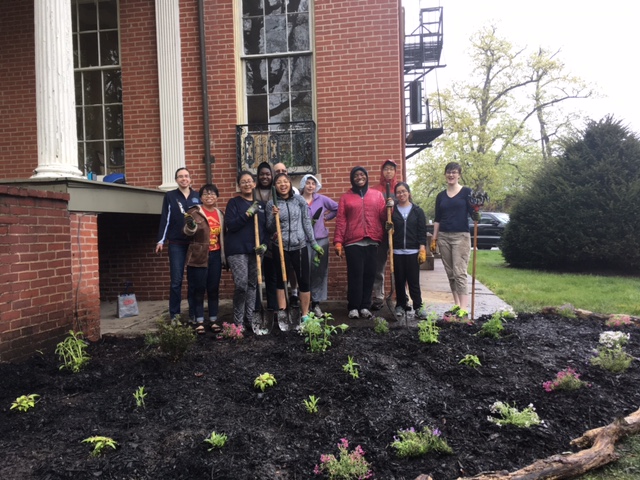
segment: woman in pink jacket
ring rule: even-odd
[[[360,166],[356,166],[351,170],[350,179],[352,188],[340,197],[335,229],[334,244],[337,255],[341,258],[345,255],[347,260],[348,302],[349,318],[370,318],[371,296],[376,269],[376,262],[377,246],[383,239],[385,233],[384,226],[386,220],[385,199],[381,193],[368,187],[368,175],[366,169]]]

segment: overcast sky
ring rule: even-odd
[[[405,9],[407,22],[406,33],[411,33],[418,25],[420,7],[443,7],[444,45],[441,63],[448,65],[436,72],[440,90],[447,87],[452,81],[463,80],[469,72],[468,48],[470,36],[481,27],[493,21],[498,27],[498,33],[515,45],[528,47],[527,52],[542,46],[553,51],[561,48],[560,57],[564,62],[567,72],[580,77],[598,90],[604,98],[574,101],[575,109],[583,111],[591,118],[598,120],[610,113],[630,127],[636,134],[640,134],[640,39],[637,34],[640,17],[640,2],[615,0],[596,2],[592,0],[539,0],[532,2],[513,0],[402,0]],[[427,75],[427,91],[435,91],[435,73]]]

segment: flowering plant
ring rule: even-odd
[[[547,392],[551,392],[555,390],[566,390],[570,391],[579,389],[588,384],[580,379],[580,374],[577,373],[575,369],[568,367],[567,368],[557,373],[555,380],[544,382],[543,387]]]
[[[632,324],[631,319],[629,315],[617,314],[613,314],[606,320],[605,325],[608,327],[618,327],[627,326]]]
[[[365,453],[361,446],[357,445],[353,451],[349,452],[349,444],[347,438],[342,438],[338,444],[339,453],[337,458],[334,454],[323,454],[320,458],[320,464],[315,465],[314,472],[317,476],[326,473],[330,479],[361,480],[371,478],[373,475],[369,464],[364,457]]]
[[[486,417],[489,421],[498,425],[499,426],[510,425],[514,425],[520,428],[527,428],[542,423],[538,415],[535,411],[533,404],[529,404],[526,408],[521,411],[510,405],[500,401],[496,401],[490,408],[490,412],[499,414],[502,418],[497,418],[490,416]]]
[[[224,322],[222,325],[222,331],[220,336],[223,338],[228,338],[238,340],[243,338],[243,333],[244,329],[242,325],[238,325],[231,323]]]
[[[415,457],[424,455],[432,451],[450,454],[454,452],[447,443],[441,436],[441,432],[436,428],[432,429],[425,427],[419,432],[412,428],[398,431],[391,446],[395,449],[399,457]]]
[[[620,373],[625,371],[630,365],[634,358],[624,351],[623,347],[629,340],[631,334],[620,332],[606,331],[600,334],[599,343],[600,345],[597,350],[597,355],[591,358],[591,363],[614,373]]]
[[[599,344],[605,348],[613,349],[618,348],[622,348],[627,343],[630,338],[630,334],[628,333],[610,331],[606,331],[601,333],[599,337]]]

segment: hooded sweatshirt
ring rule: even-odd
[[[384,236],[384,230],[383,226],[386,219],[386,203],[384,197],[379,191],[368,188],[368,175],[365,167],[357,166],[352,169],[350,176],[352,188],[342,195],[339,202],[334,239],[334,244],[339,243],[348,246],[368,239],[374,242],[381,242]],[[358,187],[354,181],[354,174],[358,171],[363,171],[367,177],[367,181],[363,187]]]
[[[397,172],[397,166],[396,162],[390,159],[386,159],[383,163],[380,170],[380,179],[379,184],[372,187],[374,189],[382,193],[386,199],[387,183],[389,186],[389,190],[391,197],[395,199],[394,193],[397,182],[396,176]],[[384,176],[383,170],[386,165],[392,165],[396,169],[396,173],[392,179],[388,181]]]

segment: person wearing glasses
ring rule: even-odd
[[[181,167],[176,170],[175,179],[178,185],[177,189],[167,192],[164,198],[163,202],[155,252],[159,254],[163,251],[164,245],[168,244],[170,268],[169,317],[172,323],[180,323],[181,317],[182,285],[184,274],[187,252],[192,239],[183,232],[185,214],[192,206],[200,203],[198,193],[191,188],[191,181],[189,169]]]
[[[257,271],[256,254],[263,255],[266,250],[265,241],[265,213],[259,202],[254,200],[255,179],[249,171],[242,171],[237,178],[237,184],[240,191],[239,195],[230,199],[226,206],[224,219],[225,225],[225,256],[232,273],[235,286],[233,301],[233,320],[236,325],[245,327],[245,332],[250,332],[256,304],[257,280]],[[254,215],[258,215],[258,222],[260,246],[256,248],[255,241]]]
[[[447,275],[455,304],[461,310],[466,311],[468,306],[468,287],[467,272],[470,254],[470,237],[468,217],[472,216],[474,212],[469,201],[469,197],[472,191],[469,187],[462,186],[459,182],[462,171],[461,166],[455,162],[450,162],[445,166],[446,189],[436,195],[433,238],[431,247],[434,251],[436,243],[440,252],[443,265]]]

